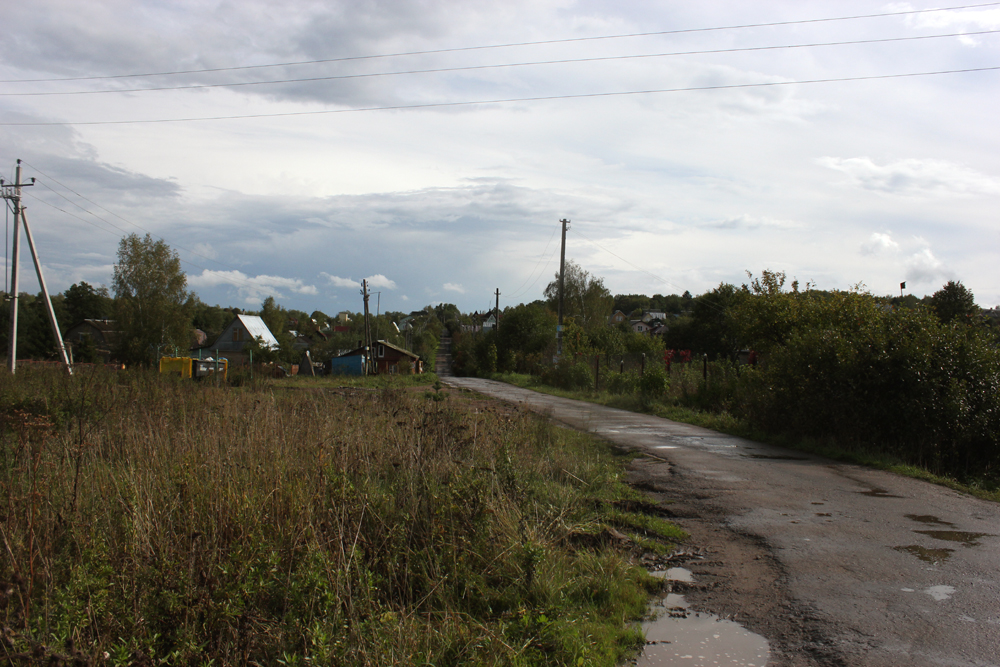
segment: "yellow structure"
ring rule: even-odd
[[[190,357],[161,357],[159,366],[160,374],[175,374],[184,379],[193,378],[197,380],[220,373],[223,380],[227,379],[228,360],[224,359],[210,360],[195,359]]]

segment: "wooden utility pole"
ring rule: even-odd
[[[563,322],[564,287],[565,259],[566,234],[570,220],[561,218],[560,222],[562,226],[559,280],[558,314],[557,331],[557,358],[561,360],[562,354]]]
[[[497,288],[495,294],[496,298],[495,313],[495,330],[498,330],[499,324],[499,297],[500,295],[499,288]]]
[[[21,160],[17,159],[14,185],[6,184],[0,178],[0,196],[12,202],[14,218],[14,228],[12,248],[11,281],[11,322],[8,357],[8,367],[12,375],[16,370],[19,275],[19,245],[20,227],[23,223],[24,230],[29,246],[49,320],[60,356],[68,373],[72,375],[72,369],[54,311],[44,278],[41,265],[25,213],[25,207],[21,205],[21,188],[33,185],[35,178],[28,184],[21,182]]]

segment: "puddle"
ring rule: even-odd
[[[920,515],[908,514],[904,516],[909,519],[920,523],[942,525],[952,527],[956,526],[953,523],[941,520],[937,517],[930,515]]]
[[[676,581],[690,583],[694,582],[693,574],[685,568],[679,567],[674,567],[663,571],[651,571],[649,574],[656,577],[671,581]]]
[[[945,601],[951,598],[957,590],[954,587],[946,585],[939,585],[927,588],[923,592],[932,597],[936,601]]]
[[[944,530],[914,530],[915,533],[926,535],[935,539],[943,541],[957,542],[965,547],[973,547],[979,545],[979,540],[984,537],[992,537],[995,535],[983,533]]]
[[[815,515],[818,517],[830,517],[833,515],[830,513],[816,513]]]
[[[911,545],[907,546],[899,546],[892,548],[895,550],[908,553],[915,556],[924,562],[933,563],[942,563],[946,561],[954,551],[953,549],[943,548],[935,549],[931,549],[917,545]]]
[[[804,461],[809,459],[786,455],[776,455],[754,454],[744,454],[741,456],[748,458],[759,459],[782,460],[787,460]]]
[[[769,659],[769,647],[766,639],[745,629],[733,621],[719,618],[713,614],[691,611],[683,595],[670,593],[653,605],[651,612],[652,619],[641,623],[647,643],[642,653],[634,663],[638,667],[680,664],[694,666],[730,665],[746,667],[764,667]],[[674,567],[664,571],[649,572],[651,575],[674,581],[693,583],[695,578],[687,568]]]
[[[902,496],[891,494],[885,489],[877,488],[872,489],[858,492],[862,495],[865,495],[873,497],[888,498],[901,498]]]
[[[744,667],[762,667],[768,663],[769,649],[766,639],[746,630],[733,621],[721,619],[712,614],[690,611],[683,595],[670,594],[654,608],[657,618],[642,624],[647,640],[647,645],[635,664],[639,667],[682,664],[695,667],[721,665],[736,665]]]

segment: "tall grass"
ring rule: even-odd
[[[610,454],[584,437],[491,404],[430,399],[389,386],[376,391],[281,390],[261,383],[237,389],[168,379],[140,372],[117,374],[97,369],[70,378],[46,369],[0,374],[0,617],[5,628],[0,643],[9,663],[55,660],[116,664],[436,664],[614,664],[642,639],[626,622],[642,613],[651,581],[630,563],[629,548],[602,538],[604,522],[625,526],[616,501],[635,495],[619,481],[620,466]],[[684,537],[670,527],[640,531],[632,520],[634,543]]]

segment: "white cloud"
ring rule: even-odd
[[[861,245],[861,254],[866,255],[879,255],[888,252],[899,250],[899,244],[891,238],[890,234],[874,232],[866,242]]]
[[[367,281],[370,288],[396,289],[397,286],[395,282],[381,274],[376,274],[367,278]]]
[[[249,276],[237,270],[225,271],[215,271],[205,269],[200,275],[188,276],[188,284],[194,287],[216,287],[222,285],[231,285],[238,288],[239,295],[248,303],[255,303],[268,296],[282,297],[286,291],[303,295],[317,295],[319,290],[313,285],[308,285],[297,279],[266,275]]]
[[[922,284],[949,280],[953,276],[953,272],[946,268],[941,260],[936,257],[928,246],[911,255],[905,262],[907,280],[917,284]]]
[[[912,26],[920,28],[990,30],[1000,27],[1000,9],[994,8],[984,8],[948,11],[928,12],[907,17],[907,22]],[[914,9],[907,3],[890,5],[894,11],[904,11]]]
[[[349,278],[344,278],[332,275],[323,272],[319,275],[326,277],[333,286],[347,288],[356,288],[360,289],[361,283],[358,281],[353,280]]]
[[[443,284],[443,289],[447,291],[453,291],[462,294],[466,292],[465,288],[459,284],[449,282]]]
[[[933,197],[979,195],[994,195],[1000,193],[1000,180],[947,160],[923,159],[905,159],[878,166],[870,157],[838,158],[828,156],[819,159],[818,164],[848,175],[855,185],[867,190],[907,196],[929,196]]]

